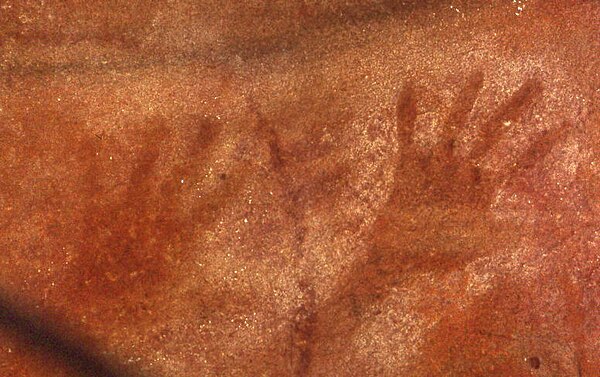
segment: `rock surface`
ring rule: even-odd
[[[599,376],[600,366],[600,179],[598,175],[600,139],[600,4],[596,1],[518,0],[218,1],[5,1],[0,2],[0,371],[1,376],[357,376]]]

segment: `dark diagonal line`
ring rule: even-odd
[[[24,341],[35,349],[39,349],[46,355],[62,363],[82,376],[89,377],[129,377],[140,376],[126,371],[100,356],[90,351],[80,342],[75,339],[69,339],[55,329],[22,310],[17,308],[8,301],[5,296],[0,295],[0,329],[5,330]]]

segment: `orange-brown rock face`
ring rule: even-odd
[[[599,142],[600,5],[593,1],[526,0],[512,1],[171,1],[51,2],[0,1],[0,376],[500,376],[597,376],[600,369]]]

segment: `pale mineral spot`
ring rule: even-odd
[[[516,10],[515,14],[516,16],[520,16],[524,11],[528,0],[513,0],[513,4],[517,5],[516,6]]]

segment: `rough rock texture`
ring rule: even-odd
[[[600,150],[600,3],[596,1],[523,0],[211,1],[87,1],[1,0],[0,15],[0,376],[117,376],[600,376]]]

